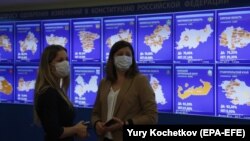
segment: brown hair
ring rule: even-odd
[[[117,79],[116,69],[114,63],[114,54],[119,50],[128,46],[132,53],[132,64],[129,69],[125,72],[125,77],[130,78],[134,77],[135,75],[139,73],[139,71],[135,60],[133,47],[132,46],[129,42],[122,40],[121,40],[112,45],[110,52],[106,68],[106,79],[114,83]]]
[[[59,45],[48,45],[50,46],[46,47],[44,51],[40,60],[39,68],[38,73],[36,80],[35,86],[34,97],[34,119],[35,123],[39,124],[40,121],[38,115],[37,117],[36,109],[38,96],[48,89],[49,87],[52,88],[56,89],[61,96],[67,103],[71,108],[72,106],[72,105],[69,100],[66,93],[67,91],[68,90],[70,77],[68,76],[64,78],[63,79],[63,83],[62,88],[60,88],[60,84],[57,79],[58,79],[53,73],[51,69],[51,63],[57,55],[58,52],[62,50],[67,51],[65,48]],[[61,91],[63,90],[64,92]]]

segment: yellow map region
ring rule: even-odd
[[[11,48],[12,44],[10,42],[10,38],[9,40],[8,36],[4,35],[1,35],[0,38],[0,47],[3,47],[4,50],[10,52],[12,51],[12,46]]]
[[[5,93],[3,94],[10,95],[11,94],[13,89],[10,83],[6,80],[0,80],[0,86],[1,84],[0,88],[0,92]]]
[[[183,91],[183,87],[182,86],[178,86],[178,97],[182,99],[182,100],[186,99],[192,95],[197,96],[204,96],[208,94],[212,87],[210,83],[210,82],[203,81],[201,78],[200,81],[203,85],[203,86],[196,87],[196,88],[193,86],[187,89],[182,93],[181,92]],[[188,85],[188,84],[189,83],[185,84]]]

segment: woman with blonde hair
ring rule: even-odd
[[[86,126],[84,126],[82,121],[74,125],[73,123],[74,117],[74,111],[73,106],[67,96],[67,89],[68,91],[70,76],[69,78],[70,69],[67,54],[67,52],[65,48],[59,45],[51,45],[46,47],[44,51],[40,60],[40,64],[35,86],[34,102],[34,106],[35,122],[42,125],[45,132],[45,141],[73,141],[75,136],[82,138],[85,138],[87,135],[87,131]]]

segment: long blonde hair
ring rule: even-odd
[[[70,77],[68,76],[61,79],[63,79],[63,83],[61,89],[60,87],[59,78],[54,75],[51,68],[51,63],[56,56],[59,51],[63,50],[67,52],[67,50],[63,47],[59,45],[51,45],[47,47],[46,47],[40,59],[38,74],[36,79],[34,97],[34,120],[35,124],[40,125],[40,120],[38,116],[36,111],[37,103],[38,96],[48,89],[49,87],[52,88],[56,89],[62,98],[66,101],[69,106],[69,107],[73,108],[73,107],[70,101],[67,96],[67,92],[69,85]]]

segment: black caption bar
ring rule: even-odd
[[[175,139],[182,138],[195,140],[218,139],[237,139],[237,141],[245,140],[249,140],[250,138],[250,125],[135,125],[131,126],[124,126],[123,131],[123,137],[124,141],[135,139],[136,140],[157,140]]]

